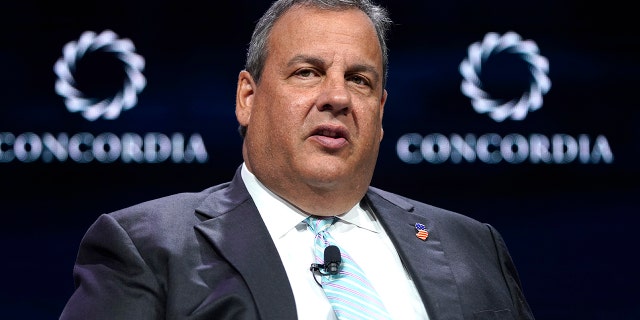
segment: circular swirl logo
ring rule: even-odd
[[[551,83],[548,77],[549,64],[547,59],[539,54],[539,49],[535,42],[528,40],[523,41],[519,35],[513,32],[508,32],[501,36],[492,32],[485,35],[482,43],[476,42],[468,47],[468,57],[461,62],[459,70],[464,79],[461,85],[461,90],[464,95],[470,98],[475,111],[482,114],[486,113],[498,123],[508,118],[515,120],[523,120],[527,115],[529,111],[534,111],[542,107],[543,101],[542,96],[550,90]],[[505,102],[493,98],[483,87],[481,71],[489,56],[505,51],[517,55],[524,61],[528,63],[532,78],[529,91],[525,92],[521,96]]]
[[[63,56],[58,59],[54,66],[54,71],[58,78],[55,84],[55,92],[64,98],[65,105],[70,112],[80,112],[85,119],[93,121],[101,117],[110,120],[116,119],[120,115],[121,111],[133,108],[137,103],[139,94],[146,85],[146,79],[142,73],[145,65],[144,58],[135,53],[135,47],[130,39],[119,39],[117,34],[110,30],[106,30],[99,34],[91,31],[84,32],[77,41],[72,41],[63,46]],[[123,63],[126,76],[121,90],[115,92],[109,97],[102,99],[88,96],[78,88],[78,84],[75,75],[77,65],[86,54],[99,50],[113,55]]]

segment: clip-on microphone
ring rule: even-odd
[[[339,273],[339,267],[341,263],[341,256],[340,251],[338,247],[334,245],[330,245],[325,248],[324,253],[324,264],[311,263],[310,270],[312,272],[314,279],[318,285],[322,286],[318,281],[315,276],[316,272],[322,275],[335,275]]]

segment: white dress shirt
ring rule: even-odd
[[[387,310],[393,319],[428,319],[427,313],[414,284],[404,267],[391,241],[373,214],[358,204],[348,212],[338,216],[339,220],[331,227],[329,231],[341,249],[349,253],[354,260],[363,270],[383,301]],[[309,268],[314,259],[313,247],[315,235],[309,230],[303,221],[308,215],[282,199],[267,189],[243,164],[241,174],[244,182],[275,244],[286,271],[294,296],[299,320],[316,320],[337,319],[321,287],[316,283]]]

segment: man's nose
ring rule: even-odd
[[[347,86],[348,84],[344,76],[339,76],[329,77],[328,75],[323,84],[316,106],[319,111],[328,111],[333,113],[336,115],[344,114],[345,115],[351,111],[351,95]]]

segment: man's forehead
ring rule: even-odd
[[[326,19],[326,17],[331,16],[330,22],[334,22],[338,24],[342,22],[354,22],[359,19],[357,25],[360,26],[368,25],[373,33],[376,34],[374,24],[366,13],[356,7],[340,8],[322,8],[312,5],[296,4],[285,11],[274,23],[270,32],[270,37],[273,33],[274,29],[278,29],[280,25],[293,23],[295,26],[299,26],[313,18],[309,17],[304,17],[313,15],[316,20]],[[339,14],[340,16],[352,15],[351,19],[338,19]],[[284,31],[295,31],[294,28],[288,28]],[[355,17],[360,16],[360,19]]]
[[[356,60],[360,60],[369,55],[376,60],[382,57],[382,52],[373,24],[367,15],[359,9],[353,8],[342,10],[331,10],[297,5],[286,12],[275,23],[268,37],[267,45],[269,54],[276,52],[282,53],[286,52],[291,57],[285,58],[287,64],[308,60],[321,59],[325,62],[333,60],[331,55],[343,54]],[[367,64],[367,61],[354,61],[359,64]],[[350,15],[349,19],[342,19],[346,15]],[[300,17],[300,15],[314,15],[306,17]],[[360,15],[359,20],[356,15]]]

